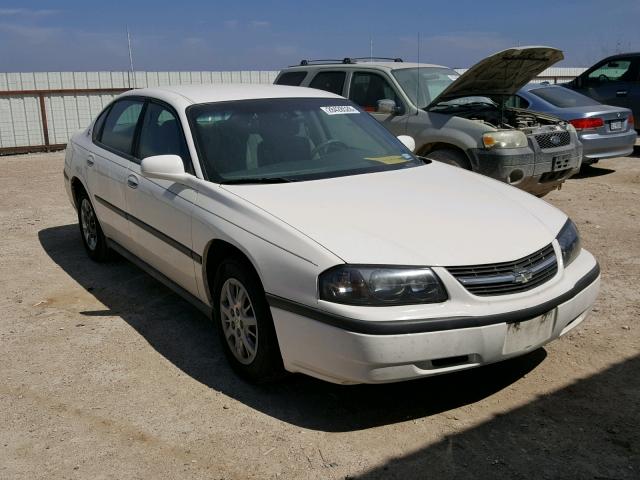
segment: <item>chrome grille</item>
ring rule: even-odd
[[[556,132],[540,134],[535,135],[536,141],[541,149],[548,149],[560,147],[564,146],[569,145],[570,141],[570,133],[567,131],[563,131],[561,132]]]
[[[483,296],[506,295],[530,290],[548,281],[556,274],[558,269],[556,256],[551,243],[549,245],[529,256],[510,262],[469,266],[445,267],[471,294]]]

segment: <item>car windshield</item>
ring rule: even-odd
[[[414,104],[419,108],[424,108],[430,104],[438,95],[456,79],[460,76],[452,69],[440,67],[421,67],[419,68],[406,68],[393,70],[392,73],[404,91]]]
[[[489,97],[479,96],[466,96],[464,97],[460,97],[449,100],[439,102],[430,108],[433,111],[445,111],[454,110],[456,111],[487,108],[488,107],[493,108],[499,105]]]
[[[598,102],[588,97],[569,89],[562,87],[544,87],[529,90],[530,93],[559,108],[565,108],[598,105]]]
[[[219,183],[273,183],[308,180],[391,170],[424,165],[403,144],[368,114],[347,100],[330,98],[278,98],[274,99],[245,100],[193,105],[188,108],[188,117],[202,164],[209,180]]]

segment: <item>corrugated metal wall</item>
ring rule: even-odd
[[[0,94],[0,149],[17,149],[21,147],[40,146],[45,144],[45,136],[40,105],[40,95],[36,91],[92,89],[123,89],[175,84],[255,83],[272,83],[277,75],[278,71],[194,71],[192,72],[136,72],[132,75],[128,72],[56,72],[0,73],[0,92],[15,91],[31,91],[8,96]],[[74,132],[87,126],[106,104],[116,96],[118,92],[64,93],[42,93],[46,115],[49,145],[65,144]]]
[[[71,93],[49,92],[55,90],[101,89],[123,89],[176,84],[257,83],[272,83],[277,75],[277,71],[187,71],[183,72],[80,72],[56,72],[0,73],[0,153],[45,145],[56,147],[65,144],[74,132],[87,126],[90,122],[118,92],[99,92]],[[544,71],[535,81],[555,83],[568,81],[583,72],[585,68],[551,68]],[[42,122],[43,110],[46,117],[46,132]],[[25,92],[8,95],[1,94],[8,91]],[[461,74],[466,69],[457,69]]]

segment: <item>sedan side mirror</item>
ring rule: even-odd
[[[397,137],[412,153],[415,152],[416,145],[413,137],[406,135],[401,135]]]
[[[181,156],[170,154],[168,155],[162,155],[152,156],[145,158],[141,161],[141,173],[144,177],[162,179],[184,184],[187,179],[187,175],[184,169],[184,165]]]
[[[377,101],[377,109],[375,113],[392,114],[396,114],[400,112],[400,108],[396,104],[394,100],[388,99],[382,99]]]

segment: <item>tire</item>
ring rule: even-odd
[[[265,383],[280,379],[284,374],[284,369],[271,314],[262,285],[252,268],[244,261],[234,258],[223,260],[216,273],[213,288],[213,315],[223,349],[232,368],[242,377],[254,383]]]
[[[107,242],[99,222],[92,204],[86,192],[83,189],[78,196],[78,220],[81,236],[85,250],[90,258],[97,262],[104,262],[110,259],[110,251],[107,245]]]
[[[437,161],[468,170],[472,170],[471,165],[468,159],[464,153],[453,149],[440,149],[431,152],[425,156],[429,159]]]

